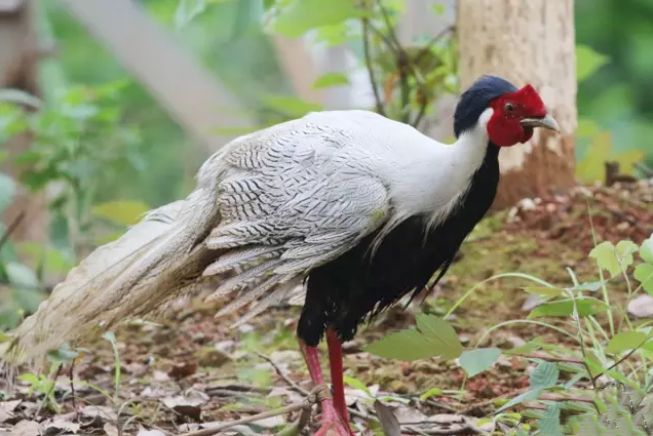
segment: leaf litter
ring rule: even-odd
[[[60,371],[52,392],[55,403],[45,403],[45,395],[23,381],[1,388],[0,430],[15,435],[66,434],[159,436],[201,431],[304,402],[311,386],[293,335],[299,308],[291,305],[272,308],[268,313],[235,330],[228,327],[231,320],[213,320],[216,307],[196,301],[160,324],[136,322],[124,324],[116,333],[121,370],[118,393],[115,388],[114,353],[109,343],[100,339],[86,346],[87,350]],[[586,258],[594,244],[587,216],[588,205],[592,212],[594,231],[601,239],[616,242],[626,236],[639,243],[649,235],[653,221],[653,184],[649,180],[626,186],[576,188],[566,195],[555,195],[523,201],[510,211],[498,213],[484,222],[442,283],[428,293],[424,305],[413,304],[406,310],[394,308],[362,330],[356,339],[345,346],[345,365],[349,382],[345,394],[356,432],[367,435],[384,428],[387,434],[476,434],[497,431],[492,416],[500,403],[527,391],[532,363],[518,356],[501,356],[488,370],[476,375],[480,368],[469,365],[470,377],[454,362],[428,358],[411,362],[381,358],[362,351],[366,345],[386,334],[414,324],[415,315],[422,310],[440,314],[468,288],[496,273],[520,270],[554,282],[565,279],[562,265],[572,265],[579,275],[593,277],[595,265]],[[528,297],[521,289],[488,284],[473,302],[462,305],[453,318],[459,336],[473,344],[490,325],[523,316],[522,306]],[[547,342],[564,343],[565,339],[531,326],[497,330],[481,345],[490,349],[524,347],[535,337]],[[301,420],[302,408],[239,425],[219,434],[279,434]],[[653,315],[651,296],[641,296],[630,303],[629,310],[634,316],[649,317]],[[309,423],[294,434],[310,434],[318,425],[315,406]]]

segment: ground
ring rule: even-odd
[[[155,323],[132,322],[115,331],[115,351],[109,337],[85,345],[87,351],[59,371],[55,387],[50,389],[46,379],[26,370],[15,385],[3,388],[4,398],[0,405],[0,429],[17,435],[46,434],[130,434],[155,435],[200,432],[201,428],[224,424],[287,406],[286,412],[230,428],[219,434],[298,434],[290,425],[297,421],[305,435],[315,426],[315,411],[305,427],[303,405],[310,386],[293,334],[300,307],[288,306],[274,308],[238,330],[229,327],[232,319],[214,320],[215,307],[196,301],[166,320]],[[361,330],[355,340],[345,345],[348,394],[356,430],[366,434],[381,434],[379,418],[391,410],[401,424],[401,434],[471,434],[484,430],[502,432],[490,419],[500,400],[517,395],[527,387],[531,361],[523,356],[502,357],[491,371],[466,379],[458,364],[434,359],[409,362],[384,359],[362,351],[366,345],[387,333],[413,324],[414,314],[424,311],[442,316],[469,288],[496,274],[510,272],[530,274],[556,284],[569,285],[568,267],[583,281],[596,280],[596,266],[587,255],[595,239],[616,241],[627,238],[639,242],[649,236],[653,223],[653,183],[643,182],[612,188],[578,187],[569,194],[524,201],[510,211],[496,212],[482,223],[463,246],[459,258],[443,281],[406,308],[395,307]],[[527,284],[522,279],[508,278],[487,282],[460,305],[451,318],[464,344],[513,348],[539,336],[545,343],[564,344],[565,339],[540,327],[524,324],[513,324],[484,335],[493,326],[504,321],[525,318],[535,301],[522,288]]]

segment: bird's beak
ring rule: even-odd
[[[558,124],[554,118],[549,115],[547,115],[541,118],[525,118],[520,121],[521,125],[525,127],[541,127],[552,130],[558,132],[560,131]]]

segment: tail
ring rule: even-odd
[[[152,312],[183,292],[199,285],[202,271],[212,258],[209,250],[201,242],[218,220],[213,206],[214,200],[208,191],[197,189],[188,198],[161,207],[150,212],[119,239],[98,248],[69,273],[65,280],[56,286],[48,299],[41,303],[36,313],[28,317],[14,332],[3,357],[6,363],[12,366],[24,363],[42,363],[48,351],[56,348],[66,341],[75,342],[100,329],[106,329],[123,320]]]

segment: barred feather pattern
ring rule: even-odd
[[[241,291],[217,316],[229,313],[255,302],[247,314],[262,312],[268,305],[282,300],[306,272],[354,246],[360,239],[378,227],[389,210],[388,192],[382,181],[369,172],[360,170],[360,162],[351,161],[353,140],[346,131],[323,124],[302,121],[286,123],[236,140],[220,155],[206,163],[200,174],[222,174],[216,185],[217,203],[221,218],[220,224],[207,236],[206,246],[211,249],[229,251],[204,270],[204,276],[229,275],[209,298],[221,299],[233,292]]]
[[[484,124],[491,115],[491,109],[481,117],[480,127],[462,135],[454,147],[437,143],[411,127],[366,111],[341,111],[316,113],[235,139],[213,155],[200,168],[197,187],[186,199],[155,209],[117,240],[97,249],[70,272],[41,306],[17,328],[7,351],[3,353],[3,361],[13,364],[38,361],[64,341],[79,341],[98,327],[105,329],[123,320],[161,310],[179,297],[210,285],[215,291],[210,298],[223,299],[235,293],[220,315],[249,306],[242,323],[293,293],[312,269],[327,263],[357,245],[365,237],[375,231],[382,235],[411,215],[433,216],[429,223],[434,226],[457,202],[469,183],[470,175],[483,159],[487,136]]]

